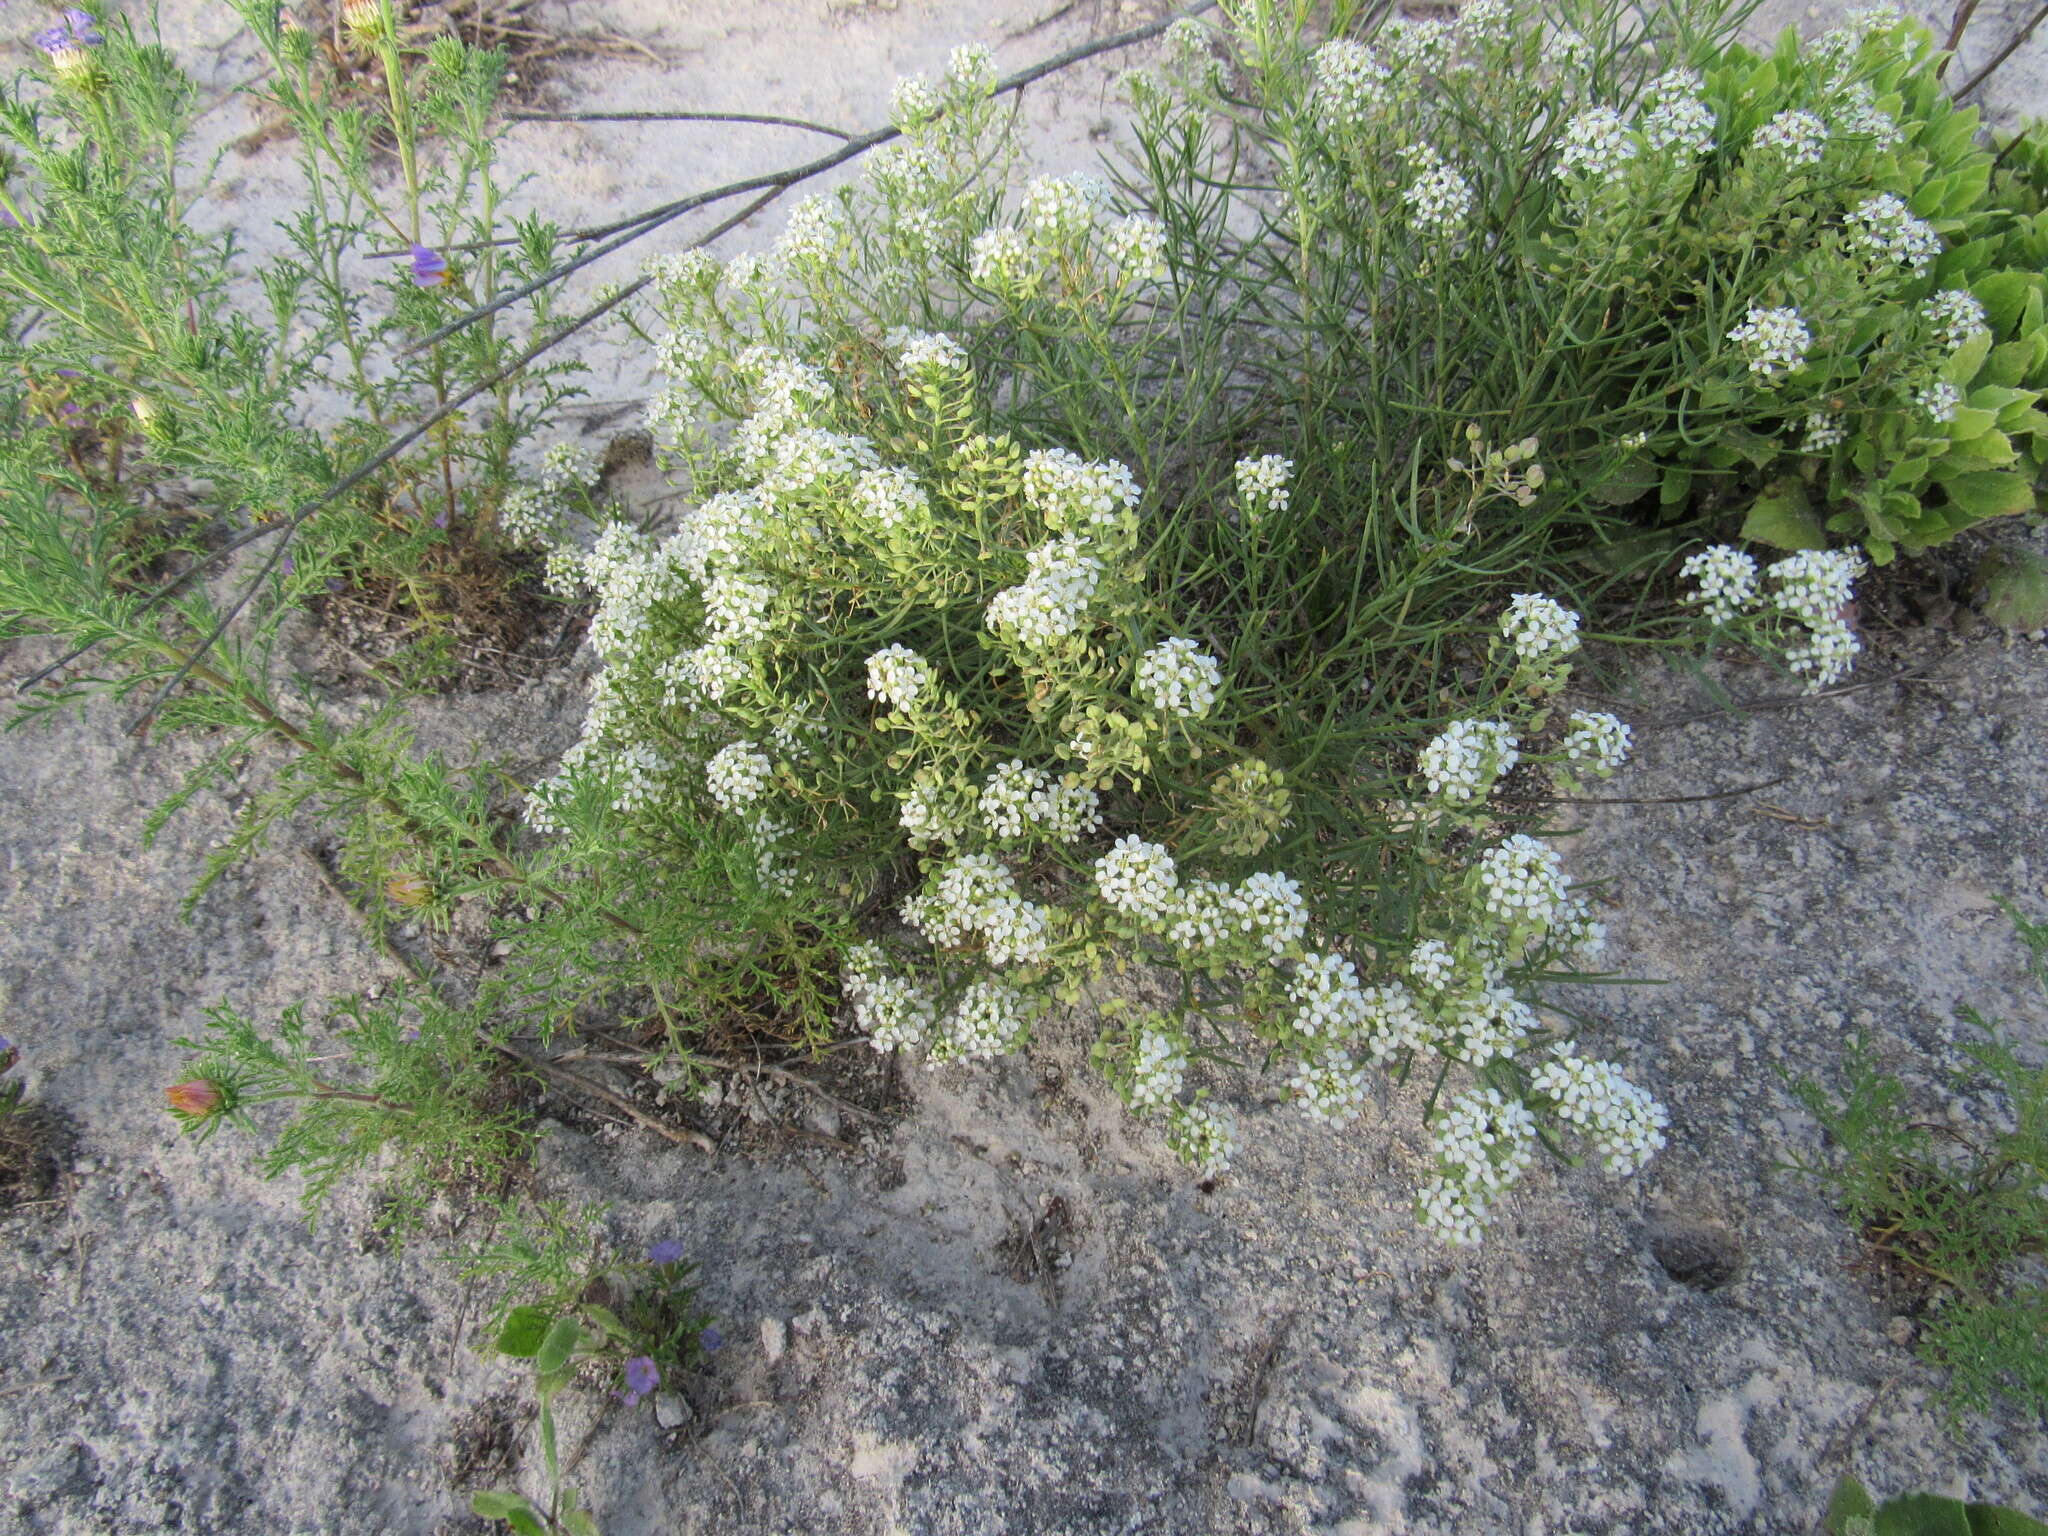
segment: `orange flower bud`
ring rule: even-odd
[[[385,889],[387,897],[395,904],[406,907],[417,907],[426,903],[432,895],[432,887],[424,877],[417,874],[403,874],[395,877],[388,881]]]
[[[193,1079],[172,1085],[165,1092],[172,1113],[191,1119],[206,1119],[221,1111],[225,1101],[222,1089],[218,1084],[206,1079]]]

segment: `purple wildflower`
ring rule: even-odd
[[[411,278],[415,286],[423,288],[437,286],[445,282],[448,264],[445,258],[430,248],[414,242],[411,247]]]
[[[104,36],[97,30],[95,18],[83,9],[71,8],[64,12],[61,22],[35,34],[34,43],[54,57],[69,49],[97,47],[105,42]]]
[[[282,558],[280,565],[280,575],[287,578],[294,573],[296,566],[295,557],[288,552]]]
[[[659,1371],[651,1357],[639,1356],[627,1360],[624,1367],[625,1391],[619,1395],[627,1407],[633,1407],[645,1396],[654,1391],[659,1382]]]
[[[20,228],[20,222],[12,212],[4,206],[0,206],[0,227],[9,228]]]
[[[0,1036],[0,1074],[10,1070],[18,1060],[18,1049],[12,1041],[4,1036]]]
[[[700,1334],[698,1343],[704,1352],[711,1353],[722,1348],[724,1341],[721,1330],[716,1325],[709,1325],[704,1328]]]
[[[674,1264],[682,1260],[684,1249],[680,1241],[672,1239],[664,1239],[653,1244],[648,1251],[648,1262],[652,1265],[660,1266]]]
[[[401,1032],[400,1038],[403,1043],[416,1043],[420,1038],[420,1028],[416,1025],[408,1025]]]

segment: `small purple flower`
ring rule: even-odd
[[[420,1038],[420,1028],[416,1025],[408,1025],[401,1031],[400,1040],[405,1043],[416,1043]]]
[[[722,1348],[724,1341],[721,1330],[713,1324],[704,1328],[699,1337],[699,1345],[705,1353],[712,1353]]]
[[[18,1049],[12,1041],[4,1036],[0,1036],[0,1074],[12,1069],[18,1059]]]
[[[448,265],[446,259],[432,249],[415,242],[411,247],[411,279],[415,286],[423,288],[437,286],[445,282]]]
[[[635,1407],[641,1398],[654,1391],[659,1382],[659,1371],[651,1357],[639,1356],[627,1360],[624,1367],[625,1391],[619,1395],[627,1407]]]
[[[653,1244],[648,1251],[648,1264],[659,1266],[674,1264],[682,1259],[684,1250],[680,1240],[664,1239]]]
[[[20,228],[20,222],[12,212],[4,206],[0,206],[0,228]]]
[[[104,36],[97,30],[95,18],[83,9],[71,8],[64,12],[61,22],[36,34],[34,40],[35,44],[54,57],[68,49],[97,47],[105,42]]]
[[[326,588],[330,594],[339,594],[345,590],[345,582],[339,577],[331,576],[326,579]]]
[[[295,557],[288,552],[282,558],[280,565],[280,573],[282,577],[288,578],[294,573],[296,566]]]

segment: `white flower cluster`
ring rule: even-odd
[[[1298,1061],[1289,1083],[1290,1092],[1308,1118],[1333,1129],[1340,1129],[1354,1121],[1362,1110],[1367,1094],[1366,1074],[1349,1052],[1332,1049],[1312,1059]]]
[[[866,518],[885,529],[892,529],[924,520],[929,508],[928,495],[907,468],[888,466],[865,471],[856,480],[853,490],[854,503]]]
[[[1950,289],[1941,292],[1924,301],[1919,312],[1941,346],[1952,352],[1990,330],[1984,305],[1968,290]]]
[[[1127,1101],[1133,1112],[1141,1115],[1168,1108],[1178,1097],[1183,1088],[1188,1062],[1186,1049],[1177,1038],[1163,1031],[1148,1028],[1141,1032],[1132,1050]]]
[[[899,370],[906,375],[963,373],[969,370],[969,359],[963,344],[945,333],[906,332],[891,335],[890,342],[896,350]]]
[[[1891,193],[1882,193],[1865,200],[1845,216],[1850,250],[1875,265],[1892,264],[1915,276],[1923,274],[1943,249],[1941,238],[1931,225],[1913,214],[1902,199]]]
[[[1222,684],[1222,670],[1216,658],[1203,651],[1194,640],[1175,636],[1144,652],[1136,666],[1135,692],[1154,710],[1183,718],[1199,719],[1208,713]]]
[[[717,258],[700,246],[662,254],[648,261],[646,270],[656,289],[657,297],[664,306],[693,309],[698,300],[709,296],[716,287],[721,274],[721,266]]]
[[[1042,176],[1031,180],[1023,193],[1021,215],[1028,239],[1042,250],[1058,250],[1092,231],[1098,212],[1109,203],[1109,188],[1097,177],[1084,173],[1065,176]]]
[[[773,772],[773,763],[753,743],[742,740],[731,743],[712,756],[705,769],[707,791],[720,808],[737,814],[760,798]]]
[[[1042,770],[1026,766],[1020,759],[1012,759],[1000,765],[987,776],[978,798],[978,810],[990,834],[1001,840],[1023,837],[1027,821],[1035,819],[1035,808],[1042,803],[1050,784],[1050,776]]]
[[[1916,389],[1913,396],[1915,404],[1932,423],[1942,425],[1952,422],[1963,404],[1963,395],[1956,385],[1946,380],[1936,380]]]
[[[1364,1038],[1374,1059],[1381,1061],[1404,1052],[1422,1048],[1435,1037],[1430,1022],[1413,993],[1399,982],[1386,982],[1367,987],[1362,994],[1365,1015]]]
[[[1389,71],[1370,47],[1351,40],[1335,40],[1319,45],[1312,57],[1315,81],[1310,99],[1313,111],[1326,132],[1360,125],[1384,108],[1388,94]]]
[[[1441,72],[1451,64],[1457,34],[1451,24],[1439,18],[1414,19],[1396,15],[1387,21],[1378,35],[1385,46],[1397,78],[1428,72]]]
[[[1695,582],[1698,589],[1683,600],[1702,606],[1709,621],[1715,624],[1726,624],[1750,608],[1758,594],[1758,568],[1752,557],[1730,546],[1720,545],[1692,554],[1680,567],[1681,577]]]
[[[935,945],[957,946],[976,936],[983,938],[989,960],[996,964],[1032,964],[1045,959],[1051,936],[1053,913],[1050,909],[1022,896],[1009,869],[989,854],[962,854],[940,867],[927,892],[907,901],[902,908],[903,918]]]
[[[1522,661],[1534,663],[1553,660],[1577,651],[1581,643],[1578,634],[1579,616],[1545,594],[1514,594],[1500,621],[1501,634]]]
[[[1477,864],[1477,877],[1486,913],[1516,927],[1546,928],[1563,910],[1567,900],[1561,860],[1554,848],[1524,833],[1514,833],[1484,853]]]
[[[1426,240],[1450,241],[1462,230],[1471,217],[1475,197],[1470,183],[1432,148],[1417,145],[1408,155],[1418,174],[1401,193],[1416,234]]]
[[[1833,129],[1839,136],[1870,141],[1870,147],[1881,153],[1896,147],[1904,141],[1904,134],[1892,117],[1875,105],[1873,88],[1868,82],[1857,82],[1847,88],[1842,105],[1833,113]]]
[[[1286,511],[1291,499],[1290,482],[1294,466],[1292,460],[1276,453],[1237,461],[1234,472],[1238,498],[1242,506],[1253,519]]]
[[[1150,925],[1163,922],[1177,905],[1179,895],[1177,865],[1164,845],[1142,841],[1136,834],[1126,834],[1094,863],[1095,885],[1103,901],[1111,907]]]
[[[1533,1160],[1536,1122],[1526,1107],[1492,1089],[1481,1089],[1462,1094],[1438,1120],[1432,1135],[1441,1173],[1420,1192],[1417,1209],[1425,1227],[1455,1245],[1469,1245],[1478,1242],[1495,1201],[1521,1178]]]
[[[1638,1171],[1665,1145],[1669,1116],[1664,1107],[1610,1064],[1583,1059],[1561,1042],[1531,1076],[1531,1087],[1550,1101],[1560,1119],[1589,1135],[1608,1170],[1626,1177]]]
[[[1801,453],[1813,455],[1829,454],[1847,439],[1847,426],[1841,415],[1822,411],[1808,413],[1804,423],[1805,431],[1800,446]]]
[[[1364,1028],[1367,1017],[1365,995],[1353,962],[1332,952],[1303,954],[1287,984],[1287,995],[1296,1008],[1292,1026],[1305,1036],[1331,1041],[1349,1039]]]
[[[784,271],[829,270],[840,258],[846,246],[848,234],[844,207],[829,195],[813,194],[805,197],[792,208],[785,230],[772,247],[771,261]]]
[[[1165,1136],[1169,1147],[1203,1180],[1218,1178],[1229,1169],[1238,1149],[1234,1124],[1228,1115],[1203,1102],[1195,1102],[1176,1106]]]
[[[1489,794],[1495,782],[1519,761],[1518,743],[1507,723],[1495,720],[1460,720],[1454,722],[1422,749],[1417,765],[1431,793],[1453,804],[1468,804]]]
[[[1571,714],[1562,747],[1568,759],[1575,763],[1584,763],[1604,775],[1617,769],[1628,761],[1632,745],[1632,732],[1629,726],[1611,713],[1576,711]]]
[[[1638,143],[1623,115],[1611,108],[1598,106],[1583,110],[1567,122],[1560,138],[1561,147],[1555,171],[1560,179],[1584,178],[1588,182],[1612,181],[1638,154]]]
[[[1142,495],[1130,468],[1116,460],[1088,461],[1064,448],[1037,450],[1026,456],[1022,473],[1022,489],[1026,502],[1046,519],[1048,526],[1056,531],[1075,525],[1113,526],[1122,515],[1135,509]]]
[[[1028,1036],[1032,1022],[1043,1007],[1038,999],[1000,980],[980,980],[968,986],[950,1014],[927,1059],[929,1067],[952,1060],[987,1060],[1020,1048]]]
[[[1859,557],[1846,550],[1802,551],[1774,563],[1765,574],[1775,584],[1772,605],[1807,628],[1808,636],[1785,652],[1791,671],[1804,677],[1809,694],[1830,686],[1850,671],[1862,645],[1848,619],[1854,581],[1864,568]]]
[[[1789,167],[1818,166],[1824,158],[1829,135],[1828,126],[1819,116],[1803,110],[1789,109],[1778,113],[1754,133],[1751,148],[1779,155]]]
[[[1727,339],[1745,350],[1749,371],[1768,384],[1774,384],[1803,365],[1812,341],[1811,333],[1797,309],[1789,307],[1771,308],[1753,306],[1748,311],[1744,321],[1729,331]]]
[[[676,574],[665,552],[656,549],[652,541],[626,523],[610,523],[601,531],[585,561],[585,579],[596,592],[598,604],[590,626],[590,643],[603,655],[615,659],[635,652],[646,638],[653,605],[675,592]]]
[[[1703,81],[1696,72],[1677,68],[1659,76],[1646,88],[1646,98],[1655,103],[1643,120],[1643,135],[1653,151],[1673,151],[1696,158],[1713,152],[1716,116],[1702,97]]]
[[[1158,220],[1133,213],[1113,223],[1107,233],[1105,248],[1121,286],[1131,287],[1164,279],[1167,274],[1165,228]]]
[[[1029,244],[1021,230],[999,225],[976,235],[971,243],[969,268],[971,280],[979,286],[1001,293],[1015,290],[1036,272],[1036,263]]]
[[[1416,942],[1411,950],[1407,962],[1408,972],[1417,984],[1431,991],[1441,991],[1447,989],[1456,973],[1456,960],[1448,945],[1439,939],[1425,938]]]
[[[914,708],[917,699],[933,678],[932,668],[917,652],[901,644],[892,644],[868,656],[866,666],[869,698],[887,701],[891,707],[907,711]]]
[[[649,744],[633,743],[620,748],[603,761],[603,769],[610,777],[613,789],[612,808],[617,811],[628,812],[646,808],[660,797],[662,790],[661,780],[672,767],[667,759]]]
[[[867,1033],[871,1047],[879,1052],[920,1044],[930,1032],[936,1017],[936,1004],[926,989],[889,970],[884,952],[871,942],[850,946],[842,962],[842,987],[852,1004],[856,1025]]]
[[[535,487],[519,486],[509,492],[498,508],[498,524],[502,532],[516,544],[544,548],[548,548],[560,542],[565,532],[565,512],[560,503],[550,495]]]
[[[1102,562],[1071,534],[1029,552],[1027,580],[1000,592],[987,605],[985,620],[989,629],[1004,632],[1025,648],[1043,648],[1079,629],[1103,575]]]

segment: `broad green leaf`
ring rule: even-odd
[[[500,1353],[518,1358],[532,1358],[539,1349],[548,1331],[553,1315],[548,1309],[532,1306],[520,1306],[512,1309],[507,1315],[495,1344]]]
[[[1966,1508],[1972,1536],[2048,1536],[2048,1525],[2015,1510],[1982,1504],[1971,1504]]]
[[[1948,381],[1959,386],[1967,385],[1976,377],[1992,345],[1992,335],[1986,331],[1980,331],[1972,336],[1947,359],[1941,370],[1941,376]]]
[[[517,1512],[507,1517],[512,1530],[520,1536],[550,1536],[537,1514],[530,1512]]]
[[[1827,547],[1821,522],[1812,512],[1803,491],[1795,486],[1760,497],[1753,505],[1741,529],[1741,538],[1787,550],[1820,549]]]
[[[1971,1536],[1967,1512],[1960,1500],[1927,1494],[1917,1494],[1889,1500],[1877,1511],[1873,1536]]]
[[[545,1336],[534,1357],[536,1368],[542,1375],[550,1375],[560,1370],[566,1364],[581,1340],[582,1330],[580,1322],[574,1316],[564,1316],[555,1320]]]
[[[518,1512],[531,1510],[530,1501],[520,1494],[498,1491],[479,1491],[472,1494],[470,1504],[472,1513],[485,1519],[505,1519]]]
[[[1973,285],[1972,292],[1984,305],[1991,324],[1999,334],[2010,334],[2023,311],[2029,294],[2036,280],[2029,274],[2008,269],[1988,274]]]
[[[1823,1529],[1831,1536],[1848,1536],[1847,1523],[1852,1518],[1870,1519],[1875,1516],[1877,1506],[1871,1497],[1852,1476],[1844,1474],[1838,1483],[1822,1518]]]
[[[1659,485],[1661,478],[1655,466],[1642,457],[1632,457],[1618,463],[1604,475],[1587,486],[1587,494],[1604,505],[1621,506],[1634,502]]]
[[[613,1340],[621,1342],[631,1342],[632,1335],[615,1313],[608,1308],[597,1304],[586,1304],[583,1309],[588,1318]]]
[[[1944,487],[1951,502],[1974,518],[1982,519],[2016,514],[2030,510],[2034,504],[2034,490],[2026,475],[2007,471],[1988,471],[1963,475],[1944,481]]]
[[[2048,559],[2028,551],[1998,548],[1987,551],[1973,572],[1972,587],[1978,597],[1986,618],[2006,629],[2023,633],[2048,626]]]

